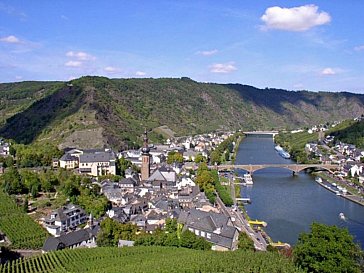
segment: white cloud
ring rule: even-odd
[[[120,69],[116,67],[108,66],[104,68],[104,71],[111,74],[120,72]]]
[[[147,73],[140,71],[138,71],[134,74],[137,76],[145,76],[146,74]]]
[[[237,69],[233,62],[228,62],[230,63],[224,63],[214,64],[210,66],[210,72],[215,73],[230,73],[237,70]]]
[[[66,54],[67,57],[75,58],[76,60],[83,61],[91,61],[96,59],[95,57],[85,52],[81,51],[75,52],[77,51],[68,51]]]
[[[81,67],[83,63],[80,61],[72,61],[72,60],[67,62],[66,61],[65,66],[70,67]]]
[[[360,45],[362,46],[356,46],[354,49],[354,50],[359,51],[363,51],[364,49],[364,45]]]
[[[337,72],[333,69],[329,67],[328,68],[324,68],[321,72],[321,75],[335,75]]]
[[[306,5],[297,7],[289,8],[283,8],[276,6],[267,8],[264,14],[260,19],[266,24],[261,28],[266,29],[277,29],[289,31],[305,31],[313,27],[329,23],[331,19],[330,15],[326,12],[321,11],[320,13],[318,10],[318,6],[314,5]]]
[[[9,36],[0,38],[0,41],[5,43],[9,43],[18,44],[22,42],[16,37],[12,35]]]
[[[197,54],[199,55],[206,56],[210,56],[214,55],[218,53],[218,50],[216,49],[212,50],[206,51],[198,51]]]

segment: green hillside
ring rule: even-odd
[[[94,147],[111,146],[115,147],[126,146],[131,147],[141,143],[141,136],[145,126],[152,131],[150,135],[153,140],[173,134],[179,136],[205,132],[220,129],[279,129],[292,128],[354,117],[364,113],[364,95],[345,93],[309,92],[305,91],[297,92],[275,89],[258,89],[250,86],[235,84],[198,83],[188,78],[174,79],[110,79],[102,77],[83,77],[68,83],[52,82],[46,83],[36,82],[0,84],[2,112],[6,115],[0,124],[0,136],[14,139],[20,143],[49,142],[59,144],[61,148],[68,146]],[[14,89],[20,98],[12,96]]]
[[[304,272],[294,267],[293,263],[276,253],[266,252],[247,252],[243,251],[227,252],[202,251],[179,248],[159,247],[154,246],[152,247],[110,248],[78,249],[71,250],[71,249],[53,252],[47,254],[24,260],[16,260],[10,263],[0,266],[0,273],[37,272],[49,273],[74,272],[79,273],[86,272],[90,273],[139,272],[210,272],[232,272],[236,273],[241,272],[278,273]]]
[[[355,122],[351,125],[345,128],[341,129],[334,130],[330,132],[330,136],[331,135],[335,136],[336,141],[340,141],[346,143],[353,144],[360,148],[364,149],[364,118],[363,120],[356,122]]]

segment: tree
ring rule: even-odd
[[[128,160],[123,157],[121,157],[117,162],[117,168],[118,172],[121,176],[125,177],[125,171],[130,167],[132,167],[132,162]]]
[[[208,170],[204,170],[197,176],[196,181],[196,182],[203,191],[213,190],[214,186],[214,180],[212,175],[210,171]]]
[[[106,218],[101,224],[101,229],[98,235],[97,240],[97,245],[100,246],[117,246],[119,240],[134,240],[136,235],[137,230],[136,226],[130,223],[124,224],[119,223],[109,218]]]
[[[177,221],[174,217],[174,219],[168,218],[166,221],[166,230],[168,233],[172,233],[177,231]]]
[[[23,204],[23,210],[26,214],[27,213],[29,204],[28,197],[29,196],[26,196]]]
[[[15,194],[24,193],[22,192],[26,189],[25,188],[21,180],[21,177],[17,169],[13,167],[10,167],[7,172],[4,173],[2,177],[2,179],[4,182],[3,186],[6,193],[11,194]]]
[[[317,223],[313,223],[311,226],[311,232],[300,234],[297,244],[293,252],[295,263],[309,272],[337,273],[342,272],[360,272],[359,259],[362,259],[363,255],[358,245],[353,242],[353,238],[349,233],[347,229],[342,229],[335,226],[329,226]]]
[[[239,235],[238,245],[238,249],[247,250],[255,250],[254,243],[251,239],[245,232],[241,232]]]
[[[14,160],[12,156],[8,156],[6,157],[0,157],[0,162],[4,163],[3,164],[4,169],[5,168],[10,167],[14,165]]]
[[[180,245],[182,247],[194,249],[205,250],[211,249],[211,244],[204,239],[200,237],[197,237],[195,234],[188,230],[186,230],[181,234]]]
[[[183,155],[181,153],[173,151],[172,151],[168,153],[167,159],[167,163],[170,164],[175,163],[173,162],[182,163],[183,161]]]
[[[196,156],[194,162],[195,160],[195,164],[196,163],[206,162],[206,158],[200,153],[199,152]]]

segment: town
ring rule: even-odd
[[[85,188],[107,198],[107,205],[93,215],[89,208],[85,207],[80,202],[72,203],[71,198],[64,200],[63,205],[52,210],[36,208],[37,200],[46,194],[32,193],[32,201],[27,201],[26,211],[30,214],[42,216],[36,219],[50,234],[42,246],[42,251],[47,252],[66,248],[89,247],[96,247],[102,224],[105,219],[110,219],[119,224],[130,224],[135,227],[135,232],[141,234],[151,234],[165,230],[172,220],[198,237],[202,237],[211,244],[211,249],[222,251],[238,249],[240,241],[249,240],[251,247],[261,251],[271,247],[289,247],[288,243],[274,243],[264,231],[265,221],[250,221],[240,200],[240,185],[254,184],[248,172],[241,181],[235,172],[217,172],[217,180],[212,189],[209,181],[202,178],[201,172],[208,176],[217,164],[234,162],[234,155],[243,137],[242,132],[218,132],[166,140],[164,144],[153,144],[149,142],[147,130],[143,136],[143,145],[140,149],[115,152],[109,148],[97,149],[66,148],[61,158],[53,158],[49,168],[55,171],[63,169],[87,180]],[[335,137],[328,135],[324,138],[322,133],[326,131],[325,127],[316,126],[307,130],[308,134],[319,133],[319,140],[305,144],[307,157],[326,164],[337,164],[338,170],[333,173],[326,173],[316,181],[327,188],[336,187],[335,193],[363,205],[364,180],[363,165],[364,152],[352,145],[339,142],[333,145]],[[0,165],[0,173],[6,175],[5,167],[12,168],[11,144],[1,139],[0,150],[3,159]],[[135,241],[118,238],[117,246],[133,246]],[[1,230],[3,242],[11,244],[11,240],[5,230]],[[45,171],[38,168],[29,168],[34,172]],[[304,130],[293,130],[291,134],[302,133]],[[214,162],[210,171],[206,162]],[[122,171],[118,166],[123,162]],[[50,193],[57,196],[58,192]]]

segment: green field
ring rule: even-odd
[[[21,207],[18,207],[12,198],[0,190],[0,230],[5,233],[7,237],[11,242],[11,248],[16,249],[40,249],[48,235],[46,231],[38,224],[33,220],[25,213],[23,211]]]
[[[130,248],[104,248],[64,250],[49,253],[24,260],[16,260],[9,264],[0,266],[0,273],[9,273],[22,272],[26,273],[41,272],[75,272],[79,273],[86,272],[104,273],[108,272],[112,273],[117,272],[244,272],[275,273],[304,272],[294,267],[294,265],[285,258],[276,253],[250,252],[241,251],[229,252],[200,251],[180,248],[158,247],[132,247]]]

